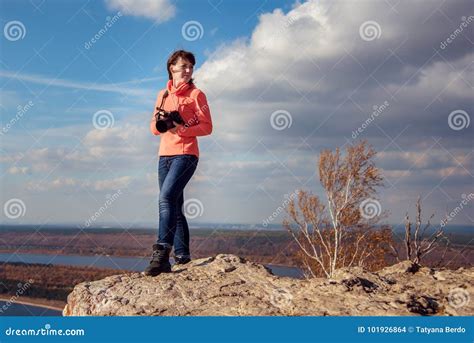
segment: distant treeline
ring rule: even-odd
[[[89,229],[85,230],[73,229],[42,229],[37,231],[33,229],[15,230],[11,228],[6,230],[0,230],[0,252],[36,253],[40,254],[95,255],[146,257],[150,255],[152,245],[156,240],[156,230],[137,229]],[[255,262],[293,266],[300,266],[295,254],[298,249],[295,242],[286,231],[268,230],[228,230],[191,229],[191,251],[193,258],[207,257],[221,253],[235,254]],[[474,246],[471,235],[464,230],[457,234],[452,233],[448,226],[446,233],[449,239],[450,244],[448,248],[445,241],[424,263],[435,265],[441,256],[445,254],[445,266],[451,268],[472,265]],[[395,242],[399,249],[403,249],[403,232],[396,229],[393,235]],[[387,264],[393,264],[394,260],[387,256]]]

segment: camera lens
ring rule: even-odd
[[[165,120],[158,120],[156,123],[156,128],[160,133],[164,133],[168,130],[168,126]]]

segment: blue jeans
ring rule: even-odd
[[[159,230],[157,243],[169,246],[170,247],[174,245],[174,250],[175,256],[190,256],[189,239],[189,227],[185,216],[183,212],[184,196],[184,188],[196,170],[198,161],[198,157],[194,155],[185,155],[160,156],[158,168],[160,193],[159,196]]]

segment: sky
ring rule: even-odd
[[[413,216],[417,196],[422,198],[425,219],[433,212],[435,225],[449,212],[451,224],[473,225],[473,111],[474,12],[471,1],[237,1],[107,0],[101,1],[1,0],[0,17],[3,32],[0,42],[1,125],[0,130],[0,223],[48,225],[70,223],[81,227],[107,225],[127,228],[142,225],[156,225],[158,218],[158,148],[160,139],[148,131],[157,93],[167,82],[166,60],[174,49],[192,50],[197,60],[194,75],[196,85],[207,95],[214,126],[211,136],[199,137],[200,157],[197,170],[185,190],[185,210],[190,224],[213,223],[280,224],[285,216],[282,209],[299,188],[324,198],[316,166],[320,150],[346,147],[364,139],[378,151],[375,161],[386,181],[372,202],[378,211],[389,211],[388,223],[401,223],[407,211]]]

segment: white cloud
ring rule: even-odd
[[[83,180],[77,178],[61,176],[50,181],[37,182],[33,181],[28,182],[26,187],[28,191],[39,191],[41,192],[55,190],[59,190],[63,191],[68,190],[79,190],[100,191],[117,191],[118,189],[122,189],[128,186],[132,178],[129,176],[124,176],[112,179],[98,180],[97,181]]]
[[[433,147],[429,150],[393,151],[382,151],[377,154],[377,164],[388,170],[406,170],[411,169],[418,170],[425,169],[434,171],[458,166],[461,165],[467,168],[472,165],[473,159],[471,155],[462,154],[462,151],[448,151],[437,147]]]
[[[166,22],[175,16],[176,12],[176,8],[170,0],[106,0],[107,7],[112,10],[118,10],[122,12],[122,14],[148,18],[154,20],[158,23]]]
[[[21,152],[16,152],[14,153],[8,154],[4,154],[0,155],[0,163],[16,163],[24,158],[24,154]]]
[[[118,93],[124,95],[142,96],[149,95],[149,92],[143,89],[122,87],[132,81],[120,83],[99,84],[95,83],[71,81],[69,80],[54,78],[50,78],[45,76],[33,74],[11,72],[3,70],[0,70],[0,77],[23,81],[49,86],[78,89]],[[146,79],[147,82],[150,79]]]
[[[411,171],[409,170],[384,170],[382,169],[381,171],[384,177],[393,178],[397,178],[408,177],[411,175]]]
[[[460,36],[457,51],[444,51],[436,56],[435,51],[446,30],[434,16],[437,4],[423,1],[416,7],[399,5],[396,13],[384,2],[357,2],[307,1],[285,14],[279,9],[262,15],[249,40],[241,38],[217,48],[195,73],[198,85],[206,91],[211,100],[211,108],[216,114],[216,136],[222,133],[220,140],[226,140],[229,134],[241,136],[241,141],[249,141],[249,137],[278,136],[275,132],[269,129],[268,118],[273,111],[283,109],[292,113],[294,127],[286,132],[290,136],[286,144],[293,138],[299,139],[313,132],[325,136],[348,136],[370,113],[372,106],[390,100],[390,114],[377,121],[379,126],[387,124],[396,134],[402,130],[401,125],[412,119],[414,108],[417,113],[415,120],[421,123],[434,117],[427,105],[439,98],[446,102],[454,97],[467,104],[471,90],[468,81],[474,77],[473,69],[469,67],[474,56],[470,44],[463,44]],[[382,32],[381,38],[372,42],[364,41],[359,34],[359,27],[367,20],[379,21]],[[447,16],[467,10],[468,3],[445,3],[441,9]],[[444,114],[438,106],[435,117],[440,118]],[[385,137],[375,129],[366,133]],[[423,40],[417,39],[413,32],[423,35]],[[444,124],[443,131],[449,134],[449,128]],[[360,116],[360,108],[367,112]]]
[[[125,176],[121,177],[109,180],[105,180],[94,182],[94,189],[98,191],[111,190],[115,190],[122,189],[126,187],[127,187],[131,180],[131,176]]]
[[[27,174],[29,172],[29,168],[27,167],[20,167],[14,166],[8,169],[8,173],[13,174],[11,175],[20,174]]]
[[[72,178],[59,178],[54,180],[50,183],[50,187],[53,188],[73,187],[77,186],[79,182],[76,180]]]

